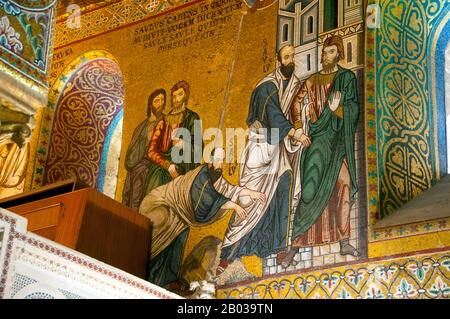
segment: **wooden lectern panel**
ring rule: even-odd
[[[79,238],[76,250],[91,256],[96,256],[97,259],[104,261],[120,269],[132,269],[136,272],[128,272],[136,274],[139,269],[139,277],[145,278],[147,269],[147,264],[149,253],[150,229],[150,220],[142,215],[103,194],[92,189],[88,189],[87,198],[86,212],[80,229]]]
[[[0,206],[5,208],[28,219],[28,230],[92,257],[106,263],[142,278],[146,276],[149,251],[150,227],[150,220],[120,203],[93,189],[87,188],[67,192],[67,187],[63,186],[65,193],[47,198],[42,198],[44,194],[57,194],[49,187],[44,191],[38,191],[8,199],[0,201]],[[27,203],[27,198],[34,200]]]
[[[63,217],[63,213],[64,207],[61,203],[52,205],[25,212],[21,215],[28,219],[28,230],[48,239],[55,240],[55,236],[57,228],[60,222]]]
[[[82,220],[84,216],[86,203],[86,191],[89,189],[85,189],[36,201],[17,206],[6,208],[9,210],[28,219],[28,214],[43,209],[54,206],[61,206],[63,216],[59,221],[53,238],[48,238],[50,239],[72,249],[76,249]],[[29,223],[28,226],[28,231],[33,231],[33,225]]]

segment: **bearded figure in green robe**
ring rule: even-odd
[[[187,107],[189,101],[190,91],[190,85],[183,80],[176,83],[171,90],[171,109],[157,124],[150,140],[147,156],[151,163],[153,164],[149,171],[146,183],[146,190],[145,194],[149,194],[152,190],[167,183],[181,175],[183,175],[199,166],[202,158],[202,152],[203,146],[202,139],[197,137],[202,135],[197,133],[201,133],[201,123],[199,115]]]
[[[301,197],[297,207],[293,224],[292,243],[293,247],[313,246],[328,243],[340,242],[340,255],[348,255],[359,256],[358,250],[349,243],[350,235],[350,210],[357,192],[357,184],[355,160],[355,134],[359,116],[360,106],[358,99],[356,77],[352,71],[339,66],[338,62],[344,58],[344,48],[342,39],[338,36],[332,36],[325,41],[322,53],[322,61],[323,70],[311,76],[299,89],[291,105],[291,115],[296,129],[303,129],[303,133],[309,136],[311,143],[303,151],[300,162],[301,180]]]
[[[138,212],[140,204],[146,194],[146,182],[148,175],[150,169],[153,165],[147,157],[147,153],[150,141],[156,126],[163,116],[163,113],[166,102],[166,91],[163,89],[158,89],[149,96],[147,108],[147,118],[142,122],[138,126],[133,132],[132,139],[128,147],[125,160],[125,166],[127,173],[122,196],[122,200],[123,204]]]

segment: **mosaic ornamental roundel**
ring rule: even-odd
[[[74,73],[64,88],[57,104],[46,167],[45,178],[45,184],[49,184],[76,176],[79,180],[96,189],[100,170],[102,153],[110,125],[123,107],[124,92],[122,76],[118,64],[108,59],[95,59],[83,65]]]

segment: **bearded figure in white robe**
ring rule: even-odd
[[[302,148],[310,145],[310,141],[303,129],[296,130],[290,117],[290,106],[294,95],[301,83],[294,73],[295,66],[294,61],[295,49],[289,45],[280,49],[278,56],[280,67],[261,81],[256,87],[252,95],[247,122],[250,129],[248,142],[242,156],[240,166],[239,186],[254,190],[266,194],[268,200],[263,204],[255,203],[241,195],[238,204],[245,208],[248,213],[247,219],[231,219],[222,246],[221,261],[217,272],[218,276],[233,261],[244,256],[257,256],[263,258],[272,254],[285,254],[289,247],[290,215],[298,202],[300,194],[300,174],[299,161]]]

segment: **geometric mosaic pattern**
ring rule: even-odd
[[[376,76],[375,63],[375,54],[376,28],[366,27],[366,59],[365,63],[366,73],[365,117],[366,141],[366,161],[368,188],[367,192],[368,196],[368,223],[369,227],[377,222],[379,215],[379,190],[378,173],[377,130],[376,101],[375,80]],[[370,23],[374,24],[377,11],[373,6],[370,11],[368,10],[366,19]],[[370,0],[368,5],[374,5],[377,0]],[[369,231],[369,240],[371,235]]]
[[[377,62],[377,95],[378,163],[381,180],[380,189],[380,216],[386,216],[429,188],[438,180],[439,160],[436,147],[437,141],[434,110],[430,108],[430,93],[426,85],[430,81],[428,69],[427,46],[430,34],[434,27],[435,19],[450,9],[450,3],[444,0],[434,1],[417,1],[401,0],[395,1],[383,0],[379,2],[381,13],[380,29],[377,30],[376,58]]]
[[[279,278],[272,278],[234,288],[222,288],[218,290],[218,298],[245,299],[431,299],[450,298],[450,255],[448,251],[432,255],[410,256],[404,258],[371,262],[366,264],[360,264]]]
[[[1,250],[3,240],[4,232],[4,228],[2,227],[0,227],[0,252]]]
[[[58,291],[62,293],[67,299],[86,299],[78,295],[67,291],[62,289],[58,289]]]
[[[56,7],[57,17],[67,14],[69,10],[68,9],[71,4],[76,3],[76,5],[80,7],[82,12],[85,10],[88,10],[96,8],[100,6],[103,6],[109,3],[121,1],[122,0],[78,0],[75,2],[71,0],[59,0]]]
[[[390,110],[388,101],[398,101],[398,97],[380,101],[386,104],[382,105],[377,99],[380,95],[381,77],[386,68],[379,56],[380,52],[388,52],[393,48],[386,48],[387,43],[378,41],[377,36],[391,27],[384,25],[384,29],[373,27],[366,27],[366,94],[365,105],[367,156],[368,204],[369,243],[382,240],[441,231],[450,229],[450,223],[448,219],[435,220],[391,227],[376,230],[371,227],[383,216],[389,213],[393,208],[403,205],[407,200],[395,194],[404,189],[406,177],[409,173],[407,169],[400,169],[393,163],[388,162],[395,157],[383,156],[387,145],[382,141],[395,137],[394,132],[402,134],[398,123],[392,127],[391,137],[386,132],[387,124],[384,130],[379,129],[381,113],[386,113]],[[380,20],[379,25],[381,27],[386,16],[392,15],[387,10],[389,2],[380,3],[374,0],[370,0],[368,5],[381,4],[379,15]],[[367,19],[374,27],[377,14],[376,8],[372,7],[367,13]],[[438,11],[442,11],[442,1],[437,6],[429,7],[431,14],[436,15]],[[393,182],[399,180],[398,174],[402,172],[404,178],[399,188]],[[391,173],[392,178],[389,182],[388,173],[391,169],[396,169],[396,173]],[[412,62],[413,66],[409,65],[407,69],[412,70],[422,65],[417,66]],[[426,92],[427,86],[421,85],[421,90]],[[411,118],[408,114],[406,122],[411,123]],[[402,28],[398,29],[398,20],[397,22],[397,31],[403,32]],[[412,63],[402,59],[402,63]],[[388,163],[383,171],[383,163]],[[388,210],[388,202],[392,204]],[[396,87],[402,92],[402,87]],[[408,3],[413,6],[413,1]],[[384,179],[379,182],[379,177]],[[380,200],[380,195],[385,199]],[[422,102],[424,106],[428,102]],[[435,169],[431,165],[429,169]],[[428,25],[427,29],[432,28]],[[412,167],[416,168],[415,163]]]
[[[11,290],[11,297],[13,297],[22,289],[32,284],[37,283],[37,281],[33,279],[23,275],[19,274],[15,274],[13,281],[13,284]]]
[[[55,33],[55,48],[99,34],[141,20],[172,9],[190,4],[198,3],[204,0],[188,0],[180,2],[174,2],[167,0],[124,0],[122,1],[113,1],[114,3],[89,11],[84,12],[81,16],[80,27],[73,27],[68,21],[69,14],[58,17]]]
[[[450,230],[450,219],[446,218],[431,221],[427,221],[391,227],[380,229],[373,229],[370,234],[371,236],[371,243],[375,242],[389,239],[400,238],[407,236],[424,234]]]
[[[41,292],[34,292],[24,297],[24,299],[56,299],[53,296],[47,293]]]

